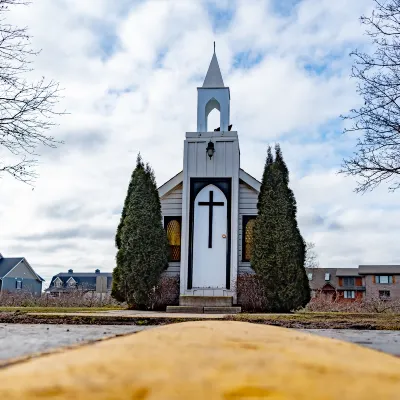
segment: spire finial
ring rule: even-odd
[[[215,53],[215,40],[214,42],[214,55]]]

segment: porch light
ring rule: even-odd
[[[211,159],[215,152],[214,143],[211,141],[210,140],[206,149],[207,154],[209,157]]]

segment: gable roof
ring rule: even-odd
[[[183,182],[183,170],[174,176],[158,188],[160,198],[164,196],[172,190],[177,186]],[[241,168],[239,171],[239,179],[240,179],[253,189],[258,192],[260,191],[261,183],[256,179]]]
[[[178,185],[183,182],[183,171],[182,171],[173,176],[173,177],[158,188],[160,198],[162,197],[173,189]]]
[[[239,178],[252,188],[258,192],[260,191],[261,183],[259,181],[249,174],[242,169],[240,169],[239,174]]]
[[[16,266],[25,258],[22,257],[17,257],[13,258],[0,258],[0,279],[2,278],[6,275]]]
[[[207,73],[202,87],[205,88],[223,88],[225,87],[217,58],[215,53],[214,51]]]
[[[89,290],[96,290],[96,280],[97,276],[105,276],[107,279],[107,288],[110,289],[112,282],[112,273],[105,272],[103,273],[77,273],[73,272],[71,273],[60,273],[52,277],[48,290],[54,289],[54,283],[57,279],[62,281],[64,287],[71,278],[74,279],[77,285]]]

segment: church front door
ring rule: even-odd
[[[228,213],[227,200],[225,195],[217,186],[210,184],[203,188],[197,195],[194,202],[193,251],[193,287],[204,288],[226,288],[226,281],[227,249],[228,243],[227,221]]]

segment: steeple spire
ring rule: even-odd
[[[214,43],[214,52],[210,63],[209,68],[207,73],[202,87],[205,88],[225,88],[224,84],[215,51],[215,40]]]

